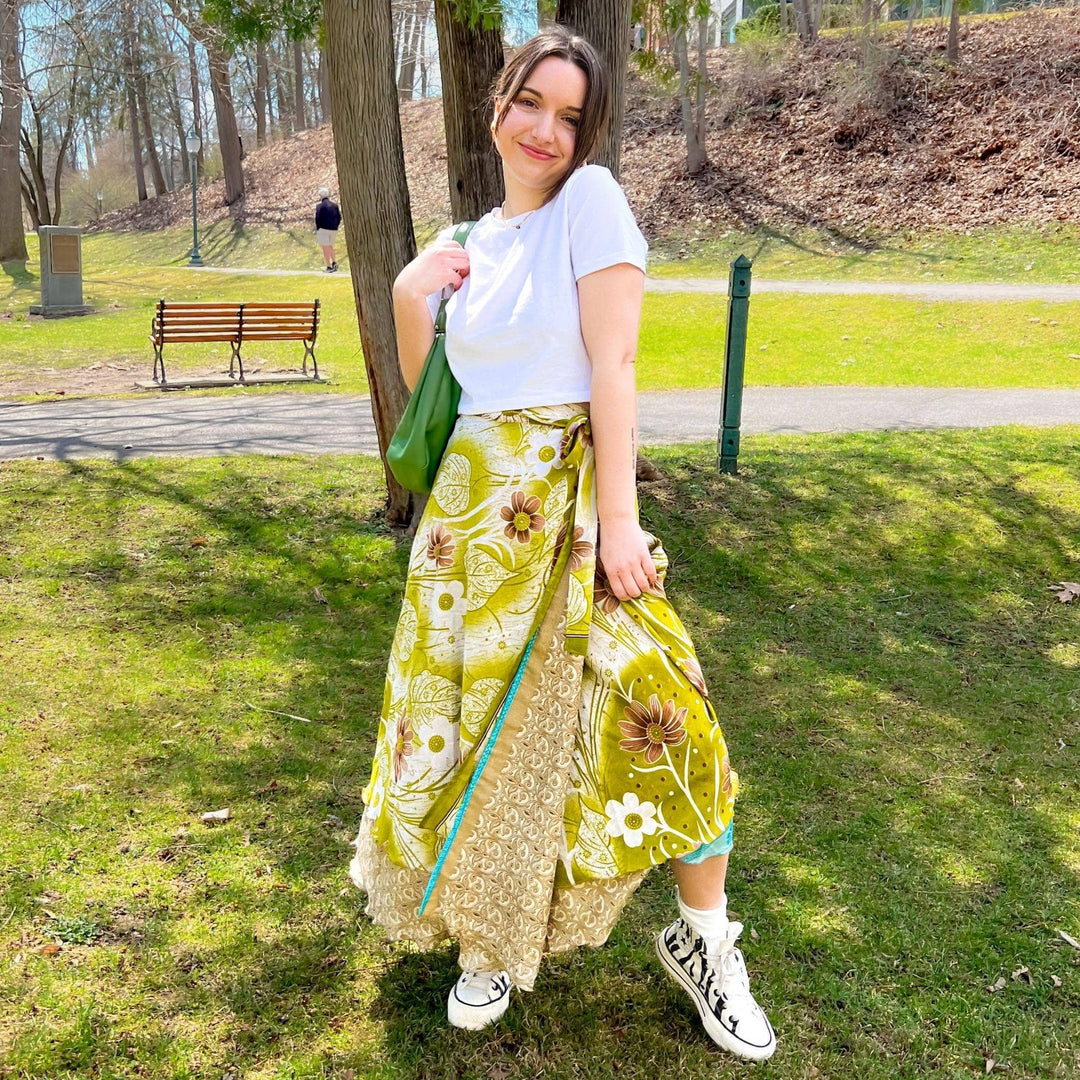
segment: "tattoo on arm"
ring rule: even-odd
[[[637,454],[636,445],[636,431],[633,427],[631,430],[631,445],[632,457],[636,463]]]

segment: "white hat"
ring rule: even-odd
[[[327,187],[324,186],[319,188],[318,195],[319,193],[320,198],[329,198],[330,192]]]

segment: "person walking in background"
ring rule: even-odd
[[[541,33],[514,53],[495,86],[492,136],[503,167],[506,201],[479,219],[461,246],[452,227],[401,271],[393,287],[399,358],[405,382],[414,387],[436,332],[433,323],[444,288],[453,293],[446,306],[446,355],[462,390],[458,417],[412,544],[402,607],[391,651],[374,760],[350,874],[367,896],[367,914],[391,936],[427,947],[456,938],[463,973],[448,995],[448,1023],[476,1031],[496,1021],[507,1009],[512,988],[531,990],[543,955],[605,942],[621,910],[650,869],[668,862],[678,885],[678,917],[654,939],[663,968],[690,996],[711,1039],[741,1057],[764,1060],[777,1045],[773,1029],[752,995],[738,940],[743,925],[727,918],[725,887],[738,782],[692,642],[665,594],[667,555],[639,523],[635,486],[635,358],[648,248],[618,183],[605,167],[587,163],[602,138],[610,111],[610,79],[591,44],[560,26]]]
[[[317,234],[317,242],[324,256],[326,273],[336,272],[338,268],[335,251],[336,236],[341,222],[341,214],[339,206],[330,199],[329,188],[321,187],[318,192],[320,199],[315,212],[315,223]]]

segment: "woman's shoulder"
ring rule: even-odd
[[[581,166],[571,175],[566,184],[568,194],[572,192],[578,195],[588,194],[594,192],[610,192],[614,190],[622,191],[620,185],[608,168],[594,163],[590,163]]]

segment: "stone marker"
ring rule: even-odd
[[[79,227],[50,225],[38,227],[40,255],[41,303],[30,307],[30,313],[50,318],[89,314],[94,309],[83,304],[81,248],[81,233]]]

